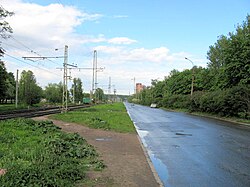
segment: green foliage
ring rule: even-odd
[[[21,76],[19,84],[19,98],[21,102],[28,105],[32,105],[40,102],[40,100],[43,94],[43,92],[42,88],[37,85],[35,77],[32,71],[29,70],[27,71],[24,70],[21,74]]]
[[[191,89],[192,75],[192,71],[190,70],[184,70],[183,72],[173,71],[169,74],[172,76],[166,78],[165,80],[166,84],[166,89],[167,89],[169,93],[174,94],[189,94]]]
[[[70,91],[71,91],[71,93],[74,98],[75,103],[83,102],[82,101],[83,97],[83,93],[82,82],[80,78],[74,78],[73,81],[72,87]]]
[[[12,72],[9,72],[7,75],[6,83],[7,85],[6,95],[6,99],[11,99],[11,102],[14,98],[15,99],[16,84],[14,76]]]
[[[112,104],[106,104],[98,105],[88,108],[81,109],[76,111],[71,111],[71,112],[53,115],[52,116],[53,119],[61,120],[69,122],[73,122],[81,124],[86,125],[92,128],[102,129],[106,130],[110,130],[118,132],[126,132],[130,133],[135,131],[133,124],[130,119],[126,111],[126,109],[123,103],[114,103]]]
[[[87,144],[88,143],[77,134],[67,134],[62,132],[50,121],[42,121],[38,122],[28,119],[19,119],[15,120],[1,121],[0,126],[1,130],[0,135],[1,139],[0,148],[0,168],[6,169],[6,174],[0,177],[0,184],[7,187],[12,186],[75,186],[75,183],[86,178],[85,174],[87,170],[100,170],[105,167],[102,161],[97,160],[97,154],[93,147]]]
[[[97,88],[95,91],[94,96],[95,96],[95,100],[98,101],[103,101],[104,97],[104,93],[102,89],[101,88]]]
[[[201,112],[206,112],[215,114],[219,114],[221,116],[229,116],[238,117],[246,119],[250,119],[250,88],[248,87],[240,86],[236,86],[225,90],[219,90],[212,92],[205,92],[207,93],[200,92],[196,92],[193,96],[189,107],[190,111]]]
[[[10,33],[14,32],[13,31],[8,22],[4,20],[8,17],[13,15],[15,13],[11,12],[10,12],[6,10],[0,5],[0,35],[1,39],[6,39],[10,37]],[[5,51],[1,46],[0,44],[0,57],[2,57]],[[1,62],[1,58],[0,60]]]
[[[162,106],[167,108],[176,109],[180,109],[187,108],[189,106],[190,100],[189,102],[190,96],[188,95],[184,95],[178,94],[180,95],[168,95],[164,96],[163,101],[163,102]]]
[[[50,83],[49,83],[47,87],[46,85],[44,92],[45,98],[46,98],[48,102],[53,103],[60,103],[62,100],[63,86],[61,82],[59,84],[53,83],[54,84]]]
[[[246,20],[243,24],[238,26],[235,33],[229,33],[229,37],[221,36],[215,44],[209,48],[208,54],[208,58],[210,61],[208,65],[211,70],[216,72],[215,76],[220,77],[217,80],[217,87],[222,89],[223,88],[229,88],[238,85],[246,85],[250,84],[250,37],[250,16],[247,16]]]
[[[8,23],[8,22],[5,21],[5,18],[9,16],[11,16],[15,13],[11,12],[10,12],[6,10],[1,6],[0,7],[0,34],[1,38],[4,38],[5,39],[11,36],[8,34],[13,32],[12,29]],[[0,54],[1,57],[1,52]],[[1,50],[0,50],[0,51],[3,51]],[[1,49],[3,48],[0,48]]]
[[[5,98],[7,89],[7,83],[6,85],[7,76],[7,72],[4,62],[0,60],[0,101]]]

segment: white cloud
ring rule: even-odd
[[[98,46],[94,48],[96,49],[94,50],[98,50],[97,51],[102,53],[114,55],[119,55],[117,54],[121,53],[123,48],[122,47],[110,46]]]
[[[130,44],[135,43],[138,41],[130,39],[126,37],[116,37],[108,40],[108,43],[115,44]]]
[[[90,14],[83,12],[72,6],[66,6],[59,4],[51,4],[47,6],[42,6],[37,4],[31,3],[23,3],[25,2],[15,0],[10,2],[9,0],[3,0],[3,4],[4,8],[15,13],[15,15],[7,19],[13,29],[15,36],[22,39],[28,41],[30,46],[34,43],[41,46],[50,46],[55,44],[60,45],[65,45],[65,43],[71,45],[78,44],[84,42],[78,39],[79,35],[75,33],[75,28],[80,25],[87,21],[94,21],[99,19],[103,16],[99,14]]]
[[[112,17],[117,18],[128,18],[128,16],[126,15],[115,15]]]
[[[107,46],[104,45],[100,46],[96,46],[98,47],[94,48],[104,55],[106,54],[110,55],[107,57],[109,63],[112,64],[127,63],[131,62],[152,63],[159,63],[157,64],[166,63],[174,63],[178,61],[183,61],[184,57],[188,55],[189,54],[184,52],[176,53],[170,53],[169,49],[165,47],[153,48],[149,49],[143,48],[134,48],[132,49],[119,46]]]

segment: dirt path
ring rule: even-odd
[[[73,123],[69,123],[55,120],[53,120],[54,124],[60,127],[67,132],[77,132],[88,141],[88,143],[94,146],[107,167],[101,172],[90,173],[89,176],[90,177],[104,182],[99,182],[97,186],[102,186],[141,187],[155,187],[160,185],[156,180],[151,170],[144,153],[139,140],[136,134],[118,133],[109,131],[105,131],[97,129],[91,129],[87,127]],[[42,120],[46,120],[46,117],[38,117],[37,119]]]

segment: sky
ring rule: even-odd
[[[108,90],[109,78],[111,76],[112,93],[115,88],[117,94],[134,94],[134,81],[150,87],[152,79],[162,80],[174,69],[181,71],[192,68],[192,63],[184,58],[189,58],[197,66],[207,67],[207,53],[209,46],[214,44],[220,36],[235,31],[237,25],[242,23],[250,12],[250,0],[188,0],[112,0],[0,0],[0,4],[7,10],[16,13],[5,20],[9,23],[13,30],[12,38],[2,39],[0,45],[7,51],[3,59],[8,72],[13,72],[16,76],[16,71],[31,70],[35,75],[38,84],[44,88],[50,83],[59,83],[63,78],[63,73],[61,69],[63,65],[63,58],[53,58],[42,60],[26,60],[22,58],[26,56],[39,57],[37,56],[54,57],[63,56],[65,44],[69,47],[68,63],[76,65],[80,68],[91,68],[93,60],[93,50],[97,51],[98,68],[105,68],[97,74],[98,87],[102,88],[107,94]],[[69,75],[73,78],[79,78],[83,81],[84,92],[90,92],[92,83],[92,69],[71,69]],[[69,80],[69,89],[73,81]]]

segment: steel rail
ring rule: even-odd
[[[3,120],[17,118],[23,117],[24,118],[29,118],[41,116],[53,114],[60,113],[62,112],[61,107],[45,107],[47,108],[30,109],[10,111],[8,112],[0,113],[0,120]],[[90,107],[92,105],[76,105],[74,106],[69,106],[68,109],[69,111],[77,109]]]

